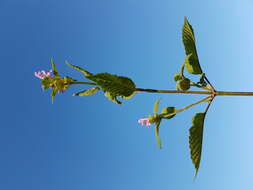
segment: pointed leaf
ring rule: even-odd
[[[54,76],[59,76],[59,74],[53,59],[51,59],[51,63]]]
[[[185,18],[184,23],[182,30],[182,36],[185,49],[185,51],[187,58],[186,60],[189,60],[187,61],[188,67],[186,64],[186,67],[189,73],[194,74],[201,74],[202,72],[199,61],[197,53],[197,49],[196,49],[194,33],[192,26],[189,23],[187,19],[188,18]],[[192,56],[189,56],[190,55]]]
[[[83,69],[82,68],[71,64],[66,61],[65,62],[66,64],[71,67],[84,74],[85,77],[92,76],[92,73],[89,72]]]
[[[158,109],[160,101],[161,100],[157,100],[154,105],[154,111],[153,109],[155,115],[156,114],[158,113]]]
[[[128,99],[132,97],[135,93],[135,86],[134,82],[130,79],[129,78],[120,76],[114,75],[107,73],[99,73],[91,76],[87,76],[87,78],[95,82],[105,93],[106,97],[107,97],[114,102],[118,104],[122,103],[116,99],[119,96],[125,99]]]
[[[161,143],[161,141],[159,136],[159,132],[161,120],[160,118],[156,123],[155,130],[155,135],[158,147],[161,149],[162,148]]]
[[[192,119],[192,126],[189,131],[190,131],[189,142],[191,157],[191,158],[196,170],[196,172],[195,176],[197,175],[199,168],[201,159],[202,147],[203,135],[204,121],[205,117],[205,113],[197,113]]]
[[[74,93],[73,96],[85,96],[94,94],[100,89],[97,87],[89,89],[76,93]]]

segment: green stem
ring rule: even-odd
[[[194,82],[191,81],[190,85],[204,90],[211,91],[209,88],[203,87],[202,87]]]
[[[69,84],[81,84],[92,85],[96,85],[96,83],[90,82],[72,82]]]
[[[216,91],[214,87],[210,82],[206,76],[204,76],[204,78],[208,84],[209,84],[212,89],[213,93],[214,92]]]
[[[184,73],[185,63],[183,63],[181,69],[180,68],[180,72],[183,78],[184,76],[185,78]]]
[[[180,94],[212,94],[212,92],[208,91],[186,91],[170,90],[163,90],[147,89],[137,88],[136,87],[135,92],[141,92],[156,93],[165,93]]]
[[[209,100],[209,99],[213,97],[211,96],[209,96],[201,100],[189,105],[177,110],[173,113],[172,113],[165,115],[161,115],[164,117],[168,117],[180,112],[181,112],[190,108],[203,102],[205,102]]]
[[[214,93],[218,96],[253,96],[253,92],[231,92],[221,91],[217,91]]]
[[[253,96],[253,92],[235,92],[219,91],[212,92],[210,91],[186,91],[170,90],[164,90],[148,89],[137,88],[136,87],[135,92],[139,92],[156,93],[162,93],[179,94],[197,94],[208,95],[212,95],[210,94],[217,96]]]

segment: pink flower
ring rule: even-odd
[[[146,125],[148,128],[151,124],[148,118],[142,118],[138,120],[138,124],[139,123],[142,125]]]
[[[48,72],[47,72],[43,70],[41,71],[35,72],[35,76],[43,80],[45,77],[52,77],[51,72],[52,74],[52,70],[51,70]]]

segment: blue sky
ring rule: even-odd
[[[198,100],[202,96],[190,95],[164,95],[139,93],[122,105],[117,105],[107,100],[102,93],[87,97],[72,97],[71,93],[87,88],[84,86],[72,87],[66,92],[57,96],[52,106],[49,91],[41,91],[39,80],[34,77],[35,70],[50,69],[50,58],[54,58],[60,73],[81,80],[81,75],[64,64],[65,59],[92,72],[108,72],[132,78],[140,88],[175,89],[173,74],[178,71],[184,58],[184,51],[180,33],[184,17],[186,15],[195,30],[198,52],[202,67],[210,80],[218,90],[245,91],[252,91],[253,36],[252,31],[253,3],[248,0],[201,1],[197,0],[193,2],[180,0],[174,2],[162,0],[155,1],[149,0],[75,0],[71,1],[61,0],[0,0],[0,47],[2,88],[1,92],[0,161],[0,189],[11,190],[46,190],[96,190],[105,189],[114,190],[143,189],[147,190],[184,189],[205,190],[214,189],[250,189],[253,185],[252,178],[253,142],[252,115],[253,97],[216,97],[206,119],[202,159],[200,170],[197,180],[193,181],[195,171],[190,159],[188,144],[188,130],[191,125],[191,118],[195,113],[203,110],[204,106],[197,106],[178,115],[172,119],[161,124],[162,151],[157,148],[154,136],[154,130],[141,127],[137,122],[138,118],[147,116],[152,113],[154,101],[161,97],[161,107],[172,106],[179,108]]]

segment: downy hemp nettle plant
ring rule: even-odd
[[[200,112],[195,114],[192,119],[192,125],[189,131],[189,145],[191,158],[196,170],[196,175],[200,166],[202,147],[204,121],[209,108],[212,102],[216,96],[239,96],[237,95],[246,96],[252,96],[253,92],[233,92],[217,91],[210,82],[201,68],[198,57],[195,42],[195,38],[193,29],[186,18],[185,18],[182,30],[182,38],[185,50],[186,57],[179,73],[175,73],[174,78],[176,85],[176,90],[161,90],[137,88],[134,82],[130,78],[110,74],[108,73],[102,73],[94,74],[77,66],[75,66],[66,62],[67,65],[82,73],[85,78],[89,80],[89,82],[78,81],[67,76],[63,77],[59,74],[53,60],[51,60],[52,68],[49,72],[41,71],[35,72],[35,76],[41,79],[42,89],[51,89],[52,103],[57,93],[66,91],[71,85],[82,84],[95,86],[92,88],[83,90],[83,91],[73,94],[73,96],[85,96],[95,94],[97,91],[102,90],[108,99],[117,104],[122,104],[117,98],[130,99],[136,92],[159,93],[193,94],[199,94],[206,95],[208,96],[194,103],[182,108],[169,107],[163,108],[161,112],[158,112],[159,100],[156,101],[154,105],[153,113],[146,118],[142,118],[138,120],[139,123],[148,127],[154,124],[155,126],[155,135],[158,146],[161,148],[161,141],[159,137],[159,130],[161,122],[167,119],[172,119],[177,114],[192,107],[201,103],[207,103],[207,106],[204,112]],[[184,75],[185,69],[191,74],[199,76],[199,81],[195,82],[191,80]],[[196,87],[200,89],[200,91],[188,91],[192,87]]]

